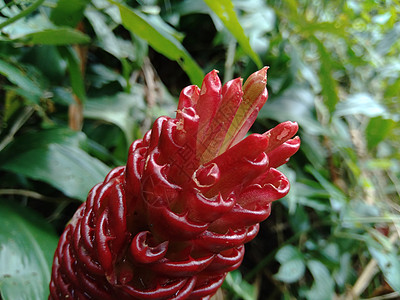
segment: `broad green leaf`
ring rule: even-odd
[[[187,51],[177,39],[169,33],[162,29],[161,27],[154,24],[144,15],[120,3],[110,0],[108,1],[114,4],[119,8],[123,26],[134,34],[148,42],[151,47],[168,58],[177,62],[187,74],[193,84],[201,85],[204,76],[203,72]]]
[[[65,145],[55,144],[50,144],[45,148],[30,149],[25,152],[17,154],[14,158],[6,162],[2,167],[3,169],[17,173],[36,180],[44,181],[60,190],[67,196],[84,201],[90,189],[96,184],[102,181],[109,170],[107,166],[81,149]]]
[[[281,264],[277,274],[273,275],[275,279],[288,283],[292,283],[297,281],[303,277],[305,272],[305,265],[303,256],[300,251],[291,245],[287,245],[280,249],[277,253],[275,257]]]
[[[276,258],[278,262],[283,263],[286,261],[299,258],[302,258],[302,254],[301,253],[298,249],[291,245],[287,245],[278,250],[275,257]]]
[[[58,47],[61,54],[67,61],[68,70],[70,79],[71,86],[76,96],[84,103],[86,99],[86,93],[84,81],[82,73],[80,66],[80,61],[78,56],[74,49],[70,47]]]
[[[237,40],[244,52],[248,54],[257,66],[258,68],[262,68],[262,63],[258,55],[252,49],[248,38],[245,34],[243,29],[236,15],[232,1],[228,0],[203,0],[218,17],[219,17],[226,27]]]
[[[366,128],[366,134],[368,149],[372,149],[378,145],[379,143],[385,139],[396,124],[397,123],[393,120],[388,118],[384,118],[380,116],[372,118],[371,118]]]
[[[1,222],[0,231],[0,298],[4,300],[43,300],[47,299],[49,292],[48,286],[50,279],[52,259],[57,244],[58,238],[51,227],[40,217],[35,213],[27,208],[14,205],[3,200],[0,200],[0,218]]]
[[[42,45],[38,46],[29,47],[29,49],[24,56],[24,61],[31,69],[33,65],[37,71],[36,73],[41,72],[40,81],[44,83],[41,84],[46,86],[46,90],[51,89],[53,84],[59,84],[64,81],[66,72],[66,62],[61,56],[56,46],[52,45]],[[31,74],[32,78],[36,78],[35,74]],[[46,98],[50,96],[46,93]]]
[[[83,17],[83,13],[86,6],[89,2],[89,0],[57,0],[57,7],[53,8],[50,15],[50,19],[55,25],[60,26],[68,26],[72,28],[76,27]]]
[[[52,129],[42,130],[35,132],[28,133],[15,138],[13,142],[6,148],[2,151],[2,155],[0,157],[0,163],[3,163],[10,159],[17,154],[28,150],[42,147],[46,147],[50,144],[63,144],[79,148],[77,147],[84,148],[86,145],[86,136],[81,132],[77,132],[72,130],[68,128],[54,128]]]
[[[29,92],[30,95],[29,98],[32,102],[38,103],[41,96],[43,92],[38,85],[38,84],[31,79],[29,77],[26,73],[12,64],[0,59],[0,74],[4,75],[9,81],[16,85],[23,90]]]
[[[88,192],[94,185],[103,180],[110,168],[78,147],[82,145],[82,134],[60,129],[27,134],[17,139],[3,151],[5,152],[1,162],[1,168],[33,179],[43,181],[62,191],[65,195],[85,201]]]
[[[369,242],[369,246],[368,249],[372,256],[377,261],[378,265],[384,276],[387,282],[395,291],[400,293],[400,254],[397,247],[386,247],[386,249],[374,241],[375,242]],[[391,243],[388,240],[387,243]]]
[[[311,289],[305,292],[305,298],[309,300],[329,300],[333,299],[334,293],[334,281],[329,271],[325,265],[319,261],[315,260],[311,260],[307,262],[307,266],[312,275],[314,279],[314,282]]]
[[[305,270],[305,265],[303,260],[301,259],[295,259],[284,262],[279,268],[278,273],[274,275],[274,278],[283,282],[288,283],[293,283],[299,280],[304,276]]]
[[[255,287],[247,282],[248,281],[243,280],[240,271],[236,270],[235,271],[228,273],[223,286],[227,289],[231,290],[236,296],[240,297],[240,299],[249,300],[253,300],[257,299]]]
[[[57,28],[53,28],[45,29],[41,31],[33,32],[19,38],[16,41],[25,43],[29,45],[60,45],[81,44],[85,44],[90,42],[90,37],[87,35],[77,30],[71,28],[65,27],[61,27]]]
[[[110,97],[104,97],[93,99],[86,101],[84,111],[84,116],[87,118],[103,120],[116,125],[123,131],[129,143],[133,141],[133,131],[135,124],[144,118],[144,114],[145,108],[143,90],[140,86],[136,86],[131,90],[135,92],[131,94],[120,93]]]

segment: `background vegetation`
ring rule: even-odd
[[[93,185],[102,180],[110,168],[124,164],[129,144],[148,130],[153,120],[160,115],[173,115],[180,89],[191,83],[200,84],[204,73],[217,68],[225,82],[237,76],[246,77],[265,64],[270,66],[268,77],[269,99],[252,130],[261,133],[281,121],[291,120],[299,123],[302,148],[282,171],[291,178],[292,188],[288,196],[274,205],[271,217],[264,223],[256,240],[246,246],[246,258],[240,270],[230,273],[223,287],[226,299],[399,299],[400,285],[400,175],[399,151],[400,143],[400,3],[396,0],[271,1],[255,0],[143,0],[119,2],[111,0],[0,0],[0,131],[0,299],[46,299],[52,258],[60,232]]]

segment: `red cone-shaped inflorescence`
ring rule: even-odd
[[[299,128],[295,122],[285,122],[264,133],[245,136],[267,98],[266,81],[267,67],[250,76],[243,86],[240,78],[232,80],[222,86],[215,70],[207,74],[200,89],[196,86],[186,87],[181,93],[175,118],[161,117],[156,120],[151,130],[131,145],[126,166],[113,169],[102,182],[92,188],[85,203],[79,208],[61,236],[55,255],[50,286],[50,299],[209,299],[221,285],[227,273],[240,265],[244,254],[244,244],[255,237],[259,228],[259,223],[269,216],[272,202],[286,195],[289,190],[289,183],[286,177],[276,168],[285,163],[299,149],[300,141],[298,137],[291,139]]]

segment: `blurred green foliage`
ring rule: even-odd
[[[112,0],[68,0],[0,1],[0,131],[0,291],[2,299],[46,299],[52,253],[56,246],[57,236],[92,186],[101,180],[111,168],[124,163],[130,143],[143,135],[157,116],[173,114],[180,89],[191,83],[200,84],[204,74],[215,67],[226,81],[237,76],[246,77],[264,64],[270,66],[268,77],[269,98],[252,130],[262,132],[279,122],[290,120],[299,122],[302,148],[282,171],[291,178],[292,188],[288,196],[275,205],[271,217],[264,223],[256,240],[247,246],[247,255],[241,270],[230,273],[223,286],[227,299],[385,299],[400,297],[400,200],[400,123],[400,3],[396,0],[337,1],[189,0],[143,0],[119,2]]]

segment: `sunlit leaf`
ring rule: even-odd
[[[110,0],[108,1],[114,4],[119,8],[121,15],[123,25],[134,34],[147,41],[151,47],[168,58],[177,62],[187,74],[193,84],[200,85],[204,76],[203,72],[187,51],[176,38],[158,26],[156,26],[144,15],[120,3]]]
[[[71,28],[65,27],[61,27],[57,28],[51,28],[40,31],[30,33],[15,40],[25,43],[29,45],[60,45],[81,44],[85,44],[90,42],[90,37],[87,35],[77,30]]]
[[[378,265],[384,276],[387,282],[396,292],[400,292],[400,255],[397,247],[393,247],[387,237],[381,236],[381,239],[386,240],[383,245],[370,238],[366,240],[369,246],[368,249],[372,256],[377,261]],[[388,246],[384,247],[385,243]]]
[[[49,293],[48,286],[50,277],[52,258],[57,244],[58,238],[50,226],[32,211],[20,206],[10,204],[3,200],[0,200],[0,218],[1,222],[0,231],[0,298],[4,300],[33,300],[31,299],[43,300],[47,299]]]
[[[328,269],[324,264],[319,261],[315,260],[311,260],[307,262],[307,266],[312,275],[314,279],[314,282],[311,289],[305,292],[304,292],[306,299],[311,300],[332,300],[334,293],[334,282],[332,277]]]
[[[112,29],[106,22],[106,16],[97,10],[92,7],[88,7],[85,12],[85,15],[91,24],[96,33],[97,38],[100,45],[103,49],[118,58],[126,58],[128,57],[132,59],[136,56],[133,43],[130,41],[125,41],[115,35]]]
[[[279,268],[278,273],[274,275],[275,279],[288,283],[292,283],[297,281],[303,277],[305,272],[305,264],[303,256],[298,249],[290,245],[287,245],[280,249],[277,253],[275,257],[281,264]]]
[[[293,283],[299,280],[304,276],[305,270],[305,265],[302,259],[294,259],[285,262],[279,267],[279,271],[274,276],[274,278],[283,282],[288,283]]]
[[[342,101],[337,105],[335,113],[336,116],[345,116],[359,114],[364,115],[369,117],[386,116],[386,111],[385,107],[381,104],[368,93],[356,93],[349,96],[346,100]]]
[[[396,123],[394,120],[388,118],[384,118],[380,116],[372,118],[371,118],[368,124],[366,129],[366,133],[367,143],[368,149],[372,149],[377,146],[380,142],[384,140],[385,138],[390,132],[394,127]]]
[[[232,1],[228,0],[204,0],[205,2],[215,14],[219,17],[226,27],[232,34],[237,40],[240,45],[243,49],[245,53],[247,53],[256,64],[258,68],[262,68],[262,63],[259,57],[253,50],[250,45],[248,37],[246,36],[242,27],[238,19],[235,11],[233,5]]]
[[[24,71],[17,67],[12,64],[0,59],[0,74],[6,76],[8,80],[19,87],[23,90],[27,91],[31,95],[29,99],[35,102],[38,102],[40,97],[43,92],[37,84],[31,79],[29,77]]]
[[[253,300],[257,299],[255,293],[255,287],[248,283],[247,281],[243,280],[240,271],[236,270],[235,271],[228,273],[228,274],[224,282],[224,287],[232,291],[234,294],[242,299],[247,300]]]

